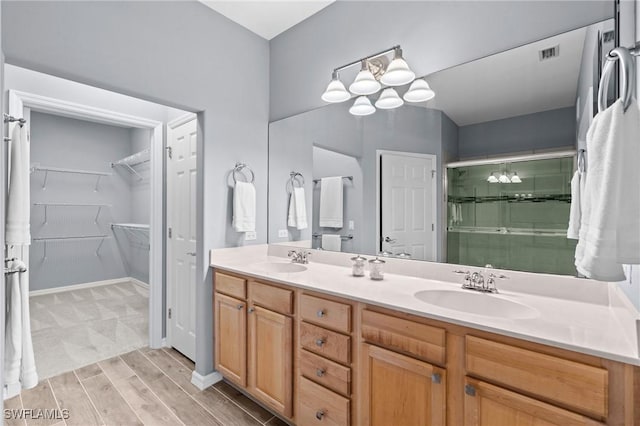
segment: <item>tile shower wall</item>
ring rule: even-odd
[[[101,178],[98,191],[94,191],[97,177],[89,175],[58,173],[49,173],[43,189],[44,173],[39,171],[31,174],[31,229],[33,238],[93,235],[108,235],[96,255],[100,239],[53,241],[47,242],[46,259],[44,255],[45,242],[33,241],[30,250],[30,270],[31,290],[39,290],[128,276],[120,251],[111,231],[110,224],[114,222],[129,222],[131,217],[131,192],[129,182],[116,173],[111,176]],[[112,172],[110,162],[131,154],[132,144],[132,130],[41,113],[31,112],[31,163],[45,166],[106,172]],[[63,206],[48,206],[46,224],[44,218],[44,207],[34,203],[57,203],[108,204],[101,210],[96,222],[97,207]]]

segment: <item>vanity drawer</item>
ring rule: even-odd
[[[465,361],[467,374],[482,378],[492,382],[525,392],[597,418],[607,418],[608,384],[608,371],[597,367],[533,351],[472,336],[465,336]]]
[[[298,423],[302,425],[317,425],[348,426],[350,423],[350,400],[322,387],[301,376],[299,386],[299,394]]]
[[[219,272],[215,272],[214,279],[215,285],[215,289],[217,292],[225,294],[229,296],[241,299],[246,299],[246,280],[238,277],[226,274]]]
[[[299,363],[300,373],[307,378],[332,390],[347,396],[350,396],[351,380],[351,369],[302,349],[300,351],[300,359]]]
[[[342,334],[325,329],[305,322],[300,322],[300,345],[304,348],[332,359],[339,362],[346,364],[350,363],[351,357],[351,338]]]
[[[444,329],[368,310],[362,310],[362,325],[361,330],[363,339],[368,342],[409,354],[421,359],[437,364],[444,365],[445,361],[445,347],[446,333]]]
[[[343,332],[348,333],[351,331],[351,306],[347,304],[332,301],[304,294],[300,300],[300,314],[302,319],[308,322],[320,325]]]
[[[252,303],[272,310],[278,312],[286,314],[293,314],[293,291],[254,281],[249,281],[249,298]]]

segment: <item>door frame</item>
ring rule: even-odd
[[[432,248],[435,262],[439,261],[439,251],[438,236],[440,224],[437,219],[438,205],[439,198],[437,191],[437,176],[438,170],[437,155],[388,150],[376,150],[376,253],[379,250],[381,241],[380,228],[381,230],[381,214],[380,210],[381,194],[381,159],[383,155],[392,155],[409,157],[426,159],[430,159],[434,167],[432,177],[432,197],[435,202],[432,205],[432,213],[434,228],[433,232],[434,236],[432,243]]]
[[[171,262],[167,260],[171,258],[172,252],[172,248],[168,241],[168,233],[164,239],[166,250],[166,260],[164,267],[166,290],[166,307],[173,307],[173,296],[172,289],[169,288],[170,284],[171,270]],[[193,113],[188,113],[171,121],[166,124],[167,133],[166,134],[166,142],[165,147],[168,147],[174,130],[178,127],[195,119],[197,127],[197,114]],[[165,345],[171,347],[172,342],[172,330],[168,316],[168,308],[166,314],[166,338]],[[167,195],[164,211],[165,215],[166,227],[168,230],[169,222],[169,200]],[[168,194],[169,184],[168,161],[167,163],[167,179],[165,182],[166,190],[165,194]],[[199,241],[196,234],[196,254]],[[197,158],[196,160],[196,168],[199,164]],[[197,149],[196,155],[201,154]],[[196,210],[196,224],[197,222],[197,208]],[[197,167],[197,172],[201,171]],[[197,285],[197,279],[195,285]]]
[[[150,240],[149,271],[149,344],[150,348],[159,348],[163,346],[163,305],[162,307],[164,274],[163,261],[163,255],[165,247],[164,238],[164,208],[163,204],[164,186],[164,170],[163,166],[164,144],[164,122],[143,118],[108,110],[15,90],[9,90],[9,114],[15,117],[24,117],[25,112],[35,111],[110,125],[147,129],[151,131],[150,154],[150,204],[151,208],[149,236]],[[30,130],[30,121],[25,124]]]

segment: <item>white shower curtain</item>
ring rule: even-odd
[[[38,377],[36,372],[30,325],[29,298],[29,280],[28,271],[7,275],[7,284],[5,347],[5,371],[6,399],[19,393],[21,388],[31,388],[37,385]],[[7,250],[8,257],[19,259],[5,265],[11,269],[27,268],[30,239],[30,151],[27,130],[16,123],[11,134],[9,162],[9,174],[6,223],[5,225]]]

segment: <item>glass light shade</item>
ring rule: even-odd
[[[522,182],[521,178],[517,175],[517,172],[514,172],[514,173],[510,180],[511,180],[511,183],[520,183]]]
[[[424,79],[416,79],[411,85],[408,91],[403,96],[404,100],[408,102],[422,102],[427,101],[435,97],[435,93]]]
[[[401,99],[395,89],[391,88],[385,88],[382,92],[379,98],[375,104],[376,107],[382,109],[391,109],[399,107],[404,104],[403,100]]]
[[[384,84],[390,86],[399,86],[407,84],[415,79],[415,74],[409,67],[406,61],[402,58],[401,53],[396,52],[395,57],[388,66],[380,81]]]
[[[369,95],[375,93],[380,90],[381,86],[370,71],[366,69],[362,69],[357,75],[353,83],[349,87],[349,91],[354,94],[361,95]]]
[[[371,115],[376,111],[375,107],[371,104],[370,100],[365,96],[359,96],[355,101],[353,105],[349,110],[352,115],[361,116]]]
[[[498,183],[499,181],[497,177],[496,177],[493,172],[487,179],[487,182],[492,183]]]
[[[505,184],[511,183],[511,181],[507,175],[505,174],[507,173],[503,173],[498,179],[499,182]]]
[[[343,83],[335,76],[328,85],[325,91],[321,97],[323,101],[330,103],[336,103],[343,102],[350,99],[351,95],[346,89]]]

